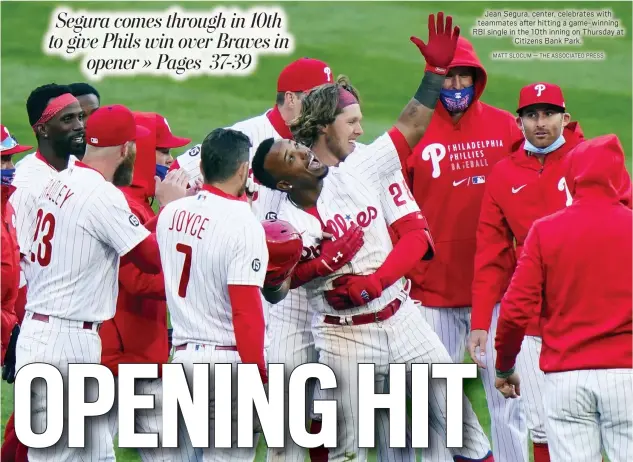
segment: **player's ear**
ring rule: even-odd
[[[284,180],[280,180],[277,184],[277,189],[281,191],[286,192],[290,191],[292,188],[292,186],[288,181]]]
[[[520,116],[517,116],[515,120],[516,120],[517,127],[523,132],[524,132],[524,129],[522,119]]]
[[[38,137],[44,138],[48,138],[48,129],[46,125],[44,124],[39,124],[35,126],[35,130]]]
[[[571,120],[571,116],[569,113],[565,112],[562,116],[562,126],[563,128],[569,124]]]

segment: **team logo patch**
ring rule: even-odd
[[[132,225],[136,227],[140,225],[140,223],[138,219],[135,215],[131,214],[129,217],[129,221]]]
[[[252,269],[256,272],[258,272],[259,271],[261,267],[261,263],[259,259],[258,260],[257,258],[252,261]]]
[[[272,212],[268,212],[265,217],[266,220],[272,220],[277,219],[277,214],[278,213],[270,211]]]
[[[188,151],[189,156],[194,157],[198,155],[199,155],[200,151],[200,147],[198,146],[196,146],[194,147]]]
[[[365,290],[363,290],[360,295],[361,295],[362,298],[367,301],[370,301],[370,297],[367,291]]]

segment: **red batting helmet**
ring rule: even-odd
[[[275,287],[281,285],[290,275],[300,260],[303,248],[302,239],[300,233],[289,223],[282,220],[273,219],[262,221],[266,236],[267,247],[269,254],[269,260],[265,282],[265,287]]]

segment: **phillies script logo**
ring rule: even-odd
[[[307,261],[316,258],[320,256],[320,246],[304,246],[302,251],[302,255],[301,256],[300,261]]]
[[[328,220],[325,227],[331,229],[334,237],[339,238],[348,231],[349,228],[354,222],[352,215],[348,214],[346,215],[336,214],[333,220]],[[357,214],[355,223],[364,228],[368,227],[377,216],[377,209],[372,206],[368,206],[366,211],[361,211]]]
[[[441,175],[440,165],[440,161],[445,158],[446,154],[446,149],[444,145],[439,143],[432,143],[424,148],[422,154],[422,159],[425,161],[431,161],[432,165],[432,178],[437,178]]]
[[[535,89],[537,93],[537,97],[540,97],[542,93],[546,88],[547,87],[543,84],[538,84],[533,88]]]

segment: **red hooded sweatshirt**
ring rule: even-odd
[[[102,343],[102,364],[107,366],[115,376],[118,375],[118,365],[122,363],[132,363],[136,364],[149,363],[165,364],[169,358],[167,315],[167,308],[163,273],[155,274],[142,273],[133,263],[122,263],[119,272],[119,294],[114,318],[103,323],[100,332]],[[147,200],[154,194],[154,175],[156,162],[155,151],[155,139],[150,136],[137,140],[137,154],[132,185],[120,188],[124,194],[132,211],[144,225],[156,215]],[[151,129],[151,124],[142,124]],[[143,116],[135,113],[135,117]],[[155,128],[151,132],[155,135]]]
[[[460,37],[454,59],[449,68],[467,66],[476,68],[474,100],[456,124],[439,100],[432,120],[423,138],[406,161],[403,169],[414,197],[426,216],[435,243],[436,253],[432,260],[420,262],[406,277],[413,281],[411,296],[429,307],[471,307],[471,292],[476,242],[476,227],[487,177],[495,164],[510,153],[513,142],[522,138],[522,134],[516,125],[514,116],[508,112],[479,101],[487,83],[487,75],[472,46],[466,39]]]
[[[20,277],[20,256],[14,223],[15,221],[15,214],[13,208],[9,202],[9,198],[16,187],[4,185],[0,187],[2,228],[1,233],[1,272],[0,276],[2,284],[1,297],[1,324],[0,328],[1,338],[0,364],[3,362],[6,351],[10,338],[12,329],[18,322],[14,307],[18,294],[18,289]]]
[[[633,211],[621,202],[620,184],[626,169],[623,148],[615,135],[605,135],[582,143],[570,153],[566,180],[573,198],[572,205],[535,222],[528,234],[521,257],[509,288],[503,299],[496,335],[497,369],[505,372],[513,368],[528,323],[533,316],[538,315],[543,339],[540,366],[544,373],[588,369],[633,368],[633,289]]]
[[[539,156],[531,154],[524,150],[525,141],[518,144],[511,156],[500,161],[493,169],[487,180],[477,231],[477,252],[475,258],[475,270],[472,288],[472,329],[489,330],[494,307],[501,299],[510,281],[516,265],[515,248],[516,242],[516,258],[520,256],[528,231],[534,221],[557,211],[571,203],[571,196],[564,182],[565,160],[569,152],[585,139],[583,133],[577,122],[570,122],[563,131],[565,142],[560,148],[542,157],[544,162],[540,163]],[[527,335],[540,336],[537,316],[528,328]]]

